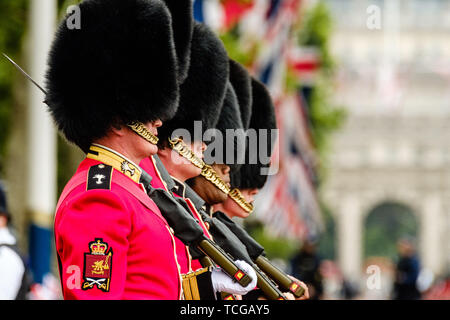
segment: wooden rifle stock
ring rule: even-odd
[[[257,285],[261,290],[266,298],[270,300],[286,300],[283,294],[271,280],[259,269],[257,265],[253,264],[252,266],[256,273],[257,277]],[[203,257],[200,261],[203,267],[207,267],[214,266],[213,261],[207,256]],[[229,294],[224,294],[223,297],[229,296]]]
[[[222,268],[221,269],[245,288],[253,279],[243,271],[235,264],[233,259],[228,255],[216,244],[205,237],[202,229],[189,211],[187,204],[183,199],[175,197],[165,190],[153,188],[151,184],[151,177],[143,170],[141,177],[141,183],[143,183],[148,195],[156,204],[159,208],[161,213],[168,223],[170,227],[174,230],[174,234],[187,246],[195,245],[205,254],[211,258],[214,262]]]
[[[251,258],[265,274],[277,283],[282,289],[290,292],[298,298],[304,295],[304,290],[297,282],[293,280],[281,270],[273,265],[268,259],[264,257],[264,248],[249,235],[242,227],[238,225],[223,213],[221,212],[214,213],[214,217],[218,219],[227,226],[246,247]]]
[[[207,238],[206,238],[201,241],[198,244],[199,249],[203,251],[212,261],[221,267],[223,271],[238,282],[241,286],[246,287],[252,280],[252,278],[237,267],[232,258],[226,253],[216,244]]]

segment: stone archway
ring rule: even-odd
[[[334,203],[333,213],[336,223],[336,244],[338,263],[344,275],[348,280],[356,283],[363,279],[364,235],[364,224],[371,211],[379,205],[385,203],[394,203],[407,204],[407,206],[414,215],[417,222],[417,248],[423,267],[430,270],[437,275],[444,271],[446,253],[442,252],[444,235],[443,231],[445,227],[442,223],[443,207],[442,198],[439,193],[430,191],[425,193],[421,190],[413,187],[407,188],[396,188],[390,181],[385,181],[374,188],[341,188],[328,190],[326,197],[330,203]]]
[[[370,210],[364,222],[363,235],[363,255],[364,259],[372,257],[385,257],[394,262],[397,257],[396,243],[403,237],[407,237],[415,239],[417,244],[419,233],[419,221],[413,211],[409,206],[396,202],[389,201],[381,203]]]

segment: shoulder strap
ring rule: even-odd
[[[55,212],[58,212],[60,206],[66,198],[75,188],[84,183],[86,183],[87,175],[89,170],[85,170],[80,172],[79,172],[72,177],[67,184],[63,190],[57,204]]]
[[[131,180],[127,177],[117,173],[114,169],[113,172],[114,177],[111,182],[121,187],[127,191],[131,194],[139,201],[158,216],[166,224],[168,223],[161,214],[160,210],[152,200],[148,196],[145,192],[141,189]],[[56,208],[56,212],[58,212],[60,206],[66,198],[74,189],[82,184],[86,184],[86,178],[89,170],[85,170],[76,174],[68,183],[64,189],[60,197]]]

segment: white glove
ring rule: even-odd
[[[214,268],[212,272],[211,277],[213,288],[215,292],[226,292],[232,294],[244,295],[255,288],[257,283],[257,278],[255,270],[248,264],[243,261],[239,260],[234,262],[239,268],[252,278],[252,280],[245,288],[225,273],[222,269],[218,268]]]

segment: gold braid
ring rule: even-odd
[[[143,123],[139,122],[133,122],[127,125],[133,131],[150,143],[155,145],[158,143],[159,139],[154,135],[145,127]]]
[[[254,206],[246,201],[241,192],[237,189],[230,190],[227,184],[224,182],[213,168],[195,155],[186,145],[181,138],[179,138],[172,140],[169,138],[170,147],[179,154],[185,158],[198,168],[202,169],[201,175],[215,186],[220,190],[226,194],[240,206],[244,210],[249,213],[250,213],[254,210]]]
[[[202,170],[201,174],[204,178],[210,182],[220,190],[226,194],[228,195],[230,191],[230,189],[225,183],[218,175],[214,169],[209,165],[205,164]]]
[[[181,138],[177,138],[173,140],[169,139],[170,147],[175,151],[192,163],[195,166],[201,169],[203,169],[204,164],[205,165],[204,161],[197,157],[189,148],[183,141]]]
[[[246,212],[251,213],[253,212],[254,208],[253,204],[247,202],[243,196],[239,189],[235,188],[228,193],[229,197],[235,201],[240,207],[246,211]]]

